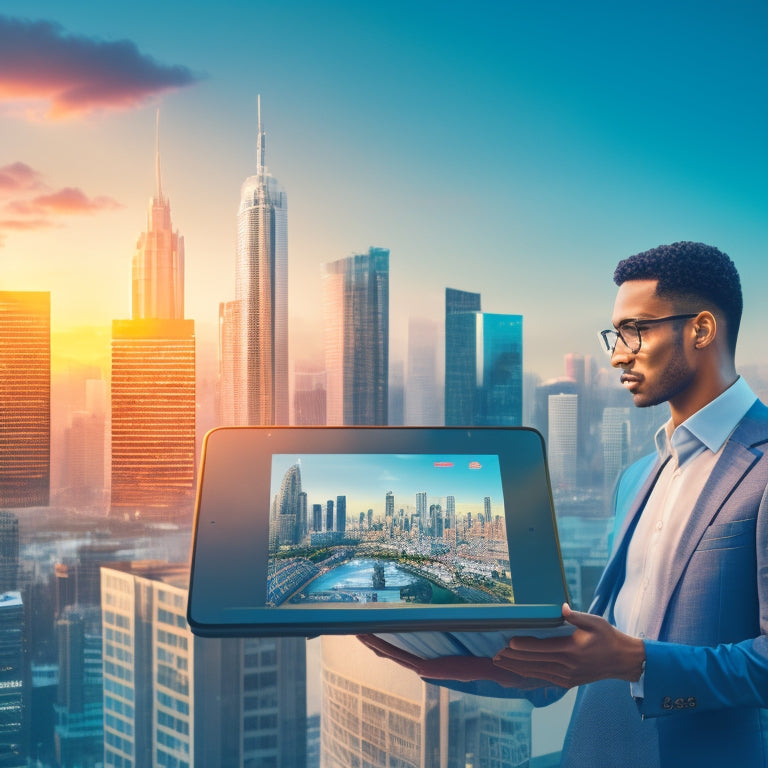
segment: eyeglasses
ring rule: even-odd
[[[695,314],[682,314],[650,319],[636,319],[626,320],[620,324],[616,330],[610,329],[598,332],[602,349],[610,356],[613,355],[617,343],[620,338],[633,355],[640,351],[642,344],[641,330],[647,326],[696,317],[698,313]]]

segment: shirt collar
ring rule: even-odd
[[[679,467],[706,448],[715,453],[719,451],[735,428],[758,398],[741,376],[719,396],[691,416],[676,428],[669,421],[658,430],[655,436],[656,449],[661,459],[665,459],[670,455],[676,455]]]

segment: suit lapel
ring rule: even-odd
[[[648,629],[648,637],[659,637],[660,632],[669,602],[691,558],[707,528],[719,512],[722,506],[761,455],[731,438],[726,444],[720,457],[700,494],[682,534],[677,554],[668,565],[664,589],[655,602],[655,610],[649,622]]]

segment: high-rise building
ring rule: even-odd
[[[621,472],[630,463],[631,429],[630,409],[619,407],[607,407],[603,409],[602,428],[603,464],[604,476],[604,496],[607,502],[611,502],[611,492]]]
[[[194,636],[186,623],[188,567],[135,561],[102,568],[102,614],[104,657],[105,766],[160,766],[207,765],[264,767],[304,766],[306,751],[306,679],[305,642],[303,638],[208,639]]]
[[[133,264],[133,291],[132,320],[113,320],[111,395],[112,412],[111,513],[128,518],[143,516],[175,518],[190,514],[194,496],[196,444],[195,421],[196,410],[194,321],[183,319],[184,297],[183,239],[171,229],[169,202],[162,193],[158,156],[156,160],[156,193],[150,203],[148,231],[140,236]]]
[[[51,398],[50,292],[0,291],[0,415],[0,507],[13,508],[49,505],[50,495]]]
[[[458,693],[425,682],[414,673],[377,657],[353,637],[323,636],[322,641],[322,688],[320,749],[323,768],[346,768],[356,765],[372,768],[509,768],[528,765],[531,754],[531,704],[525,700],[495,699]]]
[[[28,765],[27,760],[29,755],[28,730],[24,700],[25,675],[24,607],[20,591],[0,592],[0,767],[5,768],[18,768]]]
[[[217,419],[220,426],[233,426],[238,424],[235,395],[238,362],[240,358],[239,336],[241,303],[237,300],[219,304],[219,320],[218,329],[219,335],[218,354],[217,389]]]
[[[455,311],[456,303],[449,305],[447,300],[446,326],[445,389],[445,425],[519,426],[522,422],[523,358],[522,353],[522,315],[513,315]]]
[[[294,410],[293,423],[297,425],[324,425],[326,421],[326,399],[325,370],[319,365],[306,362],[296,362],[294,374]]]
[[[336,501],[336,530],[343,535],[346,531],[346,502],[347,500],[345,495],[338,495]]]
[[[556,394],[548,396],[548,453],[551,481],[554,492],[567,492],[575,489],[577,478],[578,405],[579,397],[574,394]]]
[[[176,517],[191,513],[195,484],[195,347],[194,324],[191,320],[143,319],[113,321],[111,398],[112,404],[112,450],[111,513],[131,518],[135,516]]]
[[[105,435],[106,413],[106,382],[100,379],[90,379],[85,382],[86,388],[86,401],[84,409],[71,413],[71,424],[66,433],[66,496],[69,503],[81,508],[93,508],[102,506],[105,483]]]
[[[437,324],[428,319],[413,317],[408,320],[408,350],[405,392],[405,423],[412,426],[431,426],[443,424],[442,393],[438,380],[437,347]]]
[[[293,545],[298,543],[302,535],[302,502],[306,512],[306,494],[302,494],[301,473],[300,463],[290,466],[283,476],[280,488],[275,498],[272,509],[273,513],[273,520],[272,529],[277,532],[277,545]]]
[[[59,678],[57,700],[55,706],[56,724],[54,729],[57,764],[63,768],[78,768],[83,765],[102,763],[104,742],[102,696],[102,643],[99,606],[93,606],[86,609],[70,607],[65,609],[56,624],[59,658]]]
[[[265,166],[265,134],[262,128],[259,99],[256,173],[246,179],[242,186],[237,223],[236,298],[239,302],[234,383],[234,402],[236,423],[246,425],[289,424],[288,337],[287,208],[286,192]]]
[[[366,254],[358,254],[326,264],[323,278],[324,319],[326,364],[326,416],[328,425],[386,425],[388,420],[389,318],[389,250],[371,247]]]
[[[184,318],[184,239],[172,227],[169,201],[163,194],[161,180],[159,148],[159,109],[157,115],[155,168],[156,174],[156,192],[149,205],[147,228],[138,238],[132,265],[132,318],[137,319],[151,319],[160,318],[180,320]]]
[[[16,515],[8,511],[0,510],[0,594],[17,590],[18,586],[19,554],[19,521]]]

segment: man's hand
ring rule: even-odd
[[[538,678],[561,687],[569,688],[602,679],[613,678],[636,682],[640,677],[645,656],[644,641],[622,633],[601,617],[574,611],[566,603],[563,607],[563,618],[577,629],[570,635],[550,638],[518,637],[510,639],[508,648],[499,652],[493,659],[494,663],[503,669],[524,677]]]
[[[424,659],[399,648],[374,635],[357,635],[358,639],[380,657],[391,660],[425,678],[466,682],[480,680],[491,680],[503,686],[523,690],[530,690],[546,685],[545,681],[528,679],[495,664],[492,659],[486,657],[464,656],[452,656]]]

